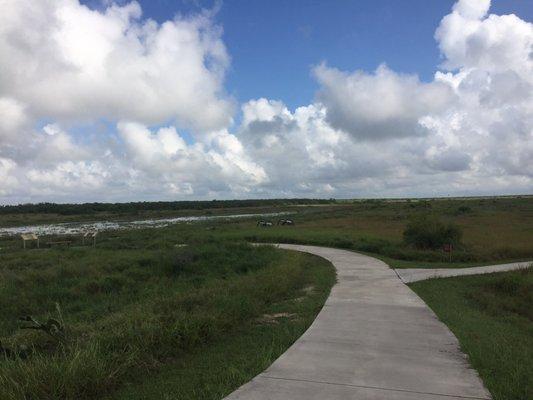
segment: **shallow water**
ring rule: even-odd
[[[54,235],[77,234],[90,231],[101,231],[148,228],[158,228],[180,223],[202,222],[202,221],[231,219],[253,217],[272,217],[290,214],[289,212],[278,212],[276,213],[269,213],[241,214],[206,216],[192,216],[158,219],[152,219],[132,221],[108,221],[86,222],[76,222],[35,225],[0,228],[0,237],[7,236],[17,235],[25,233],[34,233],[38,235]]]

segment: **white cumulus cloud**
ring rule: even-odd
[[[248,158],[240,142],[235,136],[224,131],[212,133],[206,138],[206,142],[197,142],[193,144],[187,144],[174,127],[159,128],[155,133],[151,131],[145,126],[135,122],[119,122],[118,130],[124,142],[130,171],[134,171],[131,185],[135,186],[137,180],[149,186],[161,186],[175,192],[181,187],[186,188],[186,194],[202,197],[217,191],[225,192],[226,194],[237,193],[245,194],[252,187],[266,180],[266,176],[264,170]]]
[[[225,93],[224,78],[231,61],[212,11],[174,17],[160,24],[144,17],[138,2],[107,2],[98,10],[80,4],[78,0],[3,0],[0,16],[0,202],[146,200],[288,196],[345,197],[456,195],[532,192],[533,182],[533,25],[517,16],[490,14],[490,0],[459,0],[436,28],[435,39],[443,58],[431,81],[423,81],[415,74],[398,73],[377,59],[375,71],[344,71],[324,63],[312,69],[319,88],[314,101],[291,110],[280,100],[260,98],[244,102],[236,119],[234,101]]]
[[[430,113],[438,112],[446,108],[453,99],[453,92],[448,85],[439,82],[423,83],[414,75],[399,74],[391,70],[386,65],[380,65],[372,75],[363,71],[348,73],[321,64],[313,70],[320,85],[318,100],[327,107],[327,118],[331,125],[350,133],[356,138],[373,140],[391,137],[420,135],[425,133],[417,123],[419,118]]]
[[[133,119],[147,123],[160,123],[172,120],[179,125],[201,130],[225,128],[232,118],[232,101],[224,95],[223,77],[230,60],[221,37],[221,29],[215,25],[207,12],[191,16],[178,16],[161,24],[149,19],[142,19],[141,7],[134,1],[121,6],[113,3],[102,11],[91,9],[75,0],[4,0],[0,17],[0,94],[14,98],[26,105],[32,115],[45,118],[72,119],[91,119],[102,117],[113,119]]]

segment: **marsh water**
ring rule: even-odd
[[[150,219],[131,221],[107,221],[85,222],[77,222],[46,224],[11,227],[0,227],[0,237],[5,236],[19,235],[25,233],[34,233],[38,235],[54,235],[77,234],[90,231],[103,231],[127,229],[158,228],[180,223],[190,223],[214,220],[227,220],[240,218],[261,217],[272,217],[290,214],[289,212],[278,212],[274,213],[263,213],[243,214],[221,215],[195,216],[187,216],[159,219]]]

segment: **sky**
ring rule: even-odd
[[[427,0],[251,1],[153,0],[149,1],[73,0],[1,0],[3,12],[0,16],[0,204],[49,201],[58,202],[173,200],[292,197],[348,198],[533,194],[533,2],[518,0]]]

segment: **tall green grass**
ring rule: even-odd
[[[459,340],[463,351],[469,356],[471,364],[479,373],[495,400],[528,400],[533,398],[533,266],[525,270],[493,274],[429,280],[414,283],[410,286],[435,312],[440,319],[452,330]]]
[[[0,273],[0,303],[7,305],[0,310],[0,336],[3,346],[26,356],[0,356],[0,399],[92,399],[111,394],[128,382],[150,373],[157,373],[165,364],[186,356],[193,350],[217,341],[261,316],[275,303],[301,296],[300,291],[309,281],[309,256],[276,250],[269,247],[253,247],[246,244],[215,241],[181,248],[164,248],[159,251],[136,250],[80,249],[25,252],[23,257],[6,257]],[[60,304],[66,330],[67,343],[61,343],[37,331],[18,330],[18,316],[30,314],[41,321],[55,314],[55,303]],[[333,281],[326,285],[328,291]]]

